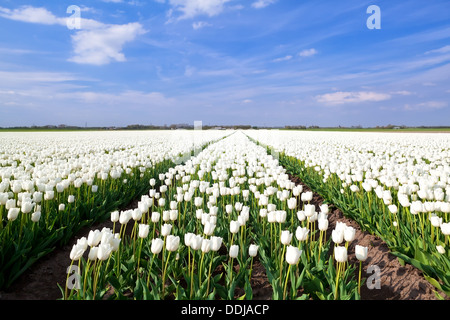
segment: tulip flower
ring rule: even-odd
[[[146,224],[139,224],[139,230],[138,234],[139,238],[143,239],[148,237],[149,232],[149,228],[150,226]]]
[[[172,225],[170,224],[164,224],[161,228],[161,235],[165,237],[169,235],[172,229]]]
[[[39,221],[41,216],[41,212],[39,211],[35,211],[37,212],[32,213],[31,219],[33,222],[37,222]]]
[[[166,239],[166,249],[171,252],[173,252],[177,250],[179,246],[180,240],[179,236],[168,235]]]
[[[308,239],[308,235],[310,230],[308,228],[304,227],[305,228],[298,226],[296,230],[296,237],[298,241],[306,241]]]
[[[229,256],[232,258],[236,258],[238,256],[239,250],[239,246],[237,245],[232,245],[230,248],[229,252]]]
[[[163,240],[159,238],[154,238],[156,239],[152,239],[151,244],[151,252],[155,255],[159,254],[162,250],[164,243],[164,241]]]
[[[335,244],[338,245],[342,243],[344,239],[344,232],[345,231],[341,230],[334,229],[332,232],[332,239]]]
[[[299,261],[300,257],[303,251],[294,246],[288,245],[286,253],[286,258],[285,256],[286,261],[289,265],[285,281],[283,294],[283,298],[284,300],[286,295],[287,281],[289,277],[290,271],[292,265],[296,265]],[[281,272],[280,274],[280,281],[281,279]]]
[[[8,211],[7,218],[9,221],[13,221],[16,220],[20,211],[20,209],[18,208],[10,208]]]
[[[211,240],[211,250],[214,251],[218,251],[220,248],[222,244],[223,239],[222,237],[212,236],[210,240]]]
[[[100,242],[102,238],[102,232],[101,234],[100,230],[95,230],[93,231],[91,230],[88,235],[87,242],[90,247],[94,247],[98,245]]]
[[[355,253],[356,257],[360,262],[359,269],[358,288],[358,293],[360,293],[361,276],[362,266],[362,262],[366,260],[368,255],[368,247],[360,246],[361,245],[356,245],[355,248]]]
[[[113,222],[114,223],[119,221],[119,217],[120,217],[119,211],[114,211],[112,212],[111,213],[111,222]]]
[[[239,230],[240,226],[239,221],[234,221],[234,220],[230,222],[230,232],[233,234],[237,233]]]
[[[283,230],[281,234],[281,243],[284,245],[289,245],[292,239],[292,233],[291,233],[287,230]]]
[[[355,238],[356,234],[356,229],[350,226],[349,226],[344,229],[344,240],[348,243],[352,242]]]

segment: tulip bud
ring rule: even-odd
[[[70,253],[70,259],[74,261],[75,261],[79,260],[82,256],[84,254],[85,250],[82,246],[78,244],[74,244]]]
[[[230,248],[229,252],[229,256],[232,258],[236,258],[238,256],[239,250],[239,246],[237,245],[232,245]]]
[[[328,219],[324,218],[320,218],[322,219],[318,219],[318,227],[320,231],[326,231],[328,229],[328,225],[329,225]]]
[[[173,221],[177,220],[178,216],[178,210],[170,210],[169,213],[169,218],[172,222]]]
[[[8,211],[7,218],[9,221],[13,221],[16,220],[20,211],[20,209],[18,208],[10,208]]]
[[[155,223],[159,222],[160,218],[160,213],[156,211],[154,212],[152,212],[151,216],[151,220],[154,224]]]
[[[251,257],[255,257],[257,254],[259,246],[257,245],[251,244],[249,248],[249,256]]]
[[[138,236],[143,239],[147,237],[149,233],[149,228],[150,226],[146,224],[139,224],[139,229]]]
[[[34,212],[31,216],[31,220],[34,222],[38,222],[39,221],[41,216],[41,212],[39,211]]]
[[[388,206],[389,211],[393,214],[396,214],[398,211],[398,209],[396,205],[392,204]]]
[[[197,250],[201,248],[202,240],[203,242],[203,237],[200,235],[194,235],[190,241],[191,247],[193,250]]]
[[[315,206],[311,204],[306,204],[304,207],[304,213],[306,217],[310,217],[314,215],[315,211]]]
[[[240,223],[238,221],[234,221],[234,220],[230,222],[230,232],[234,234],[238,232],[240,227]]]
[[[211,222],[207,221],[204,226],[204,234],[208,236],[211,236],[213,233],[216,226],[214,223],[209,223]]]
[[[364,261],[367,259],[368,253],[368,247],[357,245],[355,247],[355,252],[356,258],[360,261]]]
[[[222,244],[223,239],[222,237],[212,236],[211,239],[211,250],[214,251],[218,251],[220,248]]]
[[[341,263],[347,261],[347,248],[343,246],[336,246],[334,249],[334,253],[336,261]]]
[[[201,251],[204,253],[206,253],[210,251],[211,249],[211,240],[209,239],[204,239],[202,240]]]
[[[62,204],[59,204],[58,210],[60,211],[64,211],[65,209],[65,204],[61,203]]]
[[[164,224],[161,228],[161,235],[164,236],[168,236],[170,234],[172,227],[172,225],[170,224]]]
[[[444,247],[440,245],[437,245],[436,247],[437,251],[441,254],[445,254],[446,251]]]
[[[156,239],[152,239],[151,244],[151,252],[154,254],[159,254],[163,248],[164,242],[163,240],[159,238],[154,238]]]
[[[98,247],[91,247],[90,252],[89,250],[88,260],[89,260],[93,261],[97,259],[98,253]]]
[[[119,211],[115,211],[111,212],[111,222],[117,222],[119,221],[119,217],[120,217]]]
[[[305,215],[304,211],[298,211],[297,213],[297,217],[299,221],[304,221],[306,219],[306,215]]]
[[[281,237],[280,235],[281,241],[281,243],[284,245],[289,245],[292,239],[292,233],[291,233],[287,230],[285,230],[281,232]]]
[[[88,235],[87,241],[89,246],[92,247],[97,246],[101,240],[102,238],[102,233],[98,230],[91,231],[93,230],[91,230]]]
[[[166,239],[166,249],[169,251],[173,252],[177,250],[179,246],[180,240],[179,236],[168,235]]]
[[[286,220],[287,215],[286,211],[282,210],[275,211],[276,213],[276,222],[280,223],[284,223]]]
[[[123,225],[123,224],[127,224],[131,218],[131,212],[127,210],[126,211],[122,211],[120,214],[119,219],[119,223]]]
[[[296,237],[298,241],[306,241],[308,237],[309,229],[305,227],[305,228],[298,226],[296,230]]]
[[[69,195],[68,198],[68,203],[72,203],[76,200],[75,199],[74,195]]]
[[[442,223],[440,226],[442,233],[447,236],[450,235],[450,223]]]
[[[291,265],[296,265],[299,261],[300,257],[302,253],[302,250],[301,250],[296,247],[290,245],[287,247],[286,254],[286,262]]]
[[[344,238],[346,242],[350,242],[354,240],[356,235],[356,229],[350,226],[349,226],[344,229]]]
[[[341,230],[334,229],[332,232],[332,239],[335,244],[341,244],[343,242],[344,238],[344,232],[345,231]]]
[[[433,227],[440,227],[441,224],[443,220],[435,214],[432,214],[429,219]]]
[[[195,235],[192,233],[186,233],[184,236],[184,242],[186,247],[190,247],[192,239]]]
[[[112,247],[110,244],[111,243],[101,243],[98,247],[97,257],[98,259],[103,261],[108,259],[111,253],[113,248]]]

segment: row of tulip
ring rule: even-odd
[[[0,247],[0,288],[4,289],[8,287],[32,264],[58,246],[66,243],[82,227],[108,218],[111,211],[130,202],[133,197],[147,191],[148,181],[175,164],[174,161],[182,155],[224,136],[223,132],[216,132],[208,135],[200,132],[185,133],[153,132],[148,133],[116,132],[16,133],[1,132],[2,145],[0,147]]]
[[[362,279],[355,274],[361,267],[350,265],[348,247],[355,239],[355,229],[339,222],[329,237],[328,205],[317,207],[311,203],[312,195],[293,183],[275,158],[267,154],[266,149],[253,143],[240,131],[211,145],[182,165],[178,165],[159,175],[160,187],[155,189],[155,181],[151,180],[149,193],[142,196],[137,208],[124,211],[111,211],[112,229],[93,230],[74,245],[70,256],[72,263],[77,265],[78,274],[69,274],[62,293],[64,299],[253,299],[252,274],[255,259],[263,265],[272,288],[272,299],[358,299]],[[356,246],[356,256],[362,263],[367,257],[367,247]]]
[[[298,176],[306,183],[328,200],[340,208],[346,215],[359,222],[362,228],[382,238],[402,263],[409,263],[423,271],[425,278],[441,292],[450,295],[450,252],[449,248],[450,224],[449,216],[450,210],[450,139],[449,135],[433,134],[369,134],[310,132],[292,132],[288,135],[280,131],[269,135],[259,132],[251,132],[250,136],[268,146],[271,151],[279,154],[280,162],[293,174]],[[437,291],[438,297],[443,298]]]

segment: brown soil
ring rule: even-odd
[[[331,237],[331,232],[338,220],[357,229],[355,240],[349,245],[349,263],[357,265],[359,264],[353,252],[356,244],[369,247],[368,259],[363,263],[362,277],[368,279],[373,273],[367,273],[367,268],[371,265],[377,265],[380,269],[381,288],[370,290],[365,284],[361,288],[361,299],[366,300],[436,300],[434,293],[434,287],[424,279],[423,274],[417,269],[410,265],[402,266],[396,257],[391,254],[387,246],[381,239],[366,232],[361,231],[358,224],[352,220],[345,218],[339,209],[329,205],[330,209],[329,218],[329,226],[327,238]],[[57,284],[63,287],[67,276],[66,271],[70,264],[69,253],[77,239],[88,234],[89,230],[98,229],[105,227],[112,228],[112,224],[109,220],[84,229],[79,232],[68,245],[56,249],[51,253],[41,259],[33,265],[7,290],[0,293],[0,300],[54,300],[62,298],[62,294]],[[253,289],[253,300],[270,300],[272,296],[272,290],[267,278],[264,268],[259,261],[255,259],[251,281]],[[311,203],[317,207],[323,203],[323,199],[315,192]],[[138,200],[134,200],[127,208],[136,208]],[[302,184],[298,178],[291,177],[292,181]],[[310,190],[307,186],[303,185],[305,191]]]

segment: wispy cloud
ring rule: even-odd
[[[438,49],[431,50],[426,52],[425,54],[442,53],[446,53],[450,52],[450,45],[447,45]]]
[[[373,92],[366,91],[354,92],[343,92],[339,92],[329,93],[321,95],[316,96],[316,99],[318,102],[330,105],[339,105],[347,103],[375,102],[387,100],[391,99],[391,95],[389,94]]]
[[[178,18],[178,20],[188,19],[193,18],[200,15],[206,15],[211,17],[220,14],[224,9],[224,4],[232,0],[207,0],[209,1],[201,0],[169,0],[169,4],[173,7],[173,10],[178,11],[182,13]],[[170,11],[170,16],[172,16],[173,11]]]
[[[319,52],[316,49],[312,48],[310,49],[306,49],[301,51],[298,55],[301,57],[308,57],[316,55]]]
[[[197,21],[199,22],[194,22],[192,25],[193,29],[196,30],[209,26],[212,26],[212,24],[202,21]]]
[[[256,9],[261,9],[266,7],[276,2],[278,0],[259,0],[252,3],[251,6]]]
[[[279,62],[291,60],[294,57],[291,55],[287,55],[287,56],[279,58],[277,58],[271,61],[275,62]]]
[[[448,102],[442,101],[427,101],[422,103],[414,104],[405,104],[403,108],[403,110],[408,111],[418,111],[437,110],[442,109],[447,107],[448,106]]]

